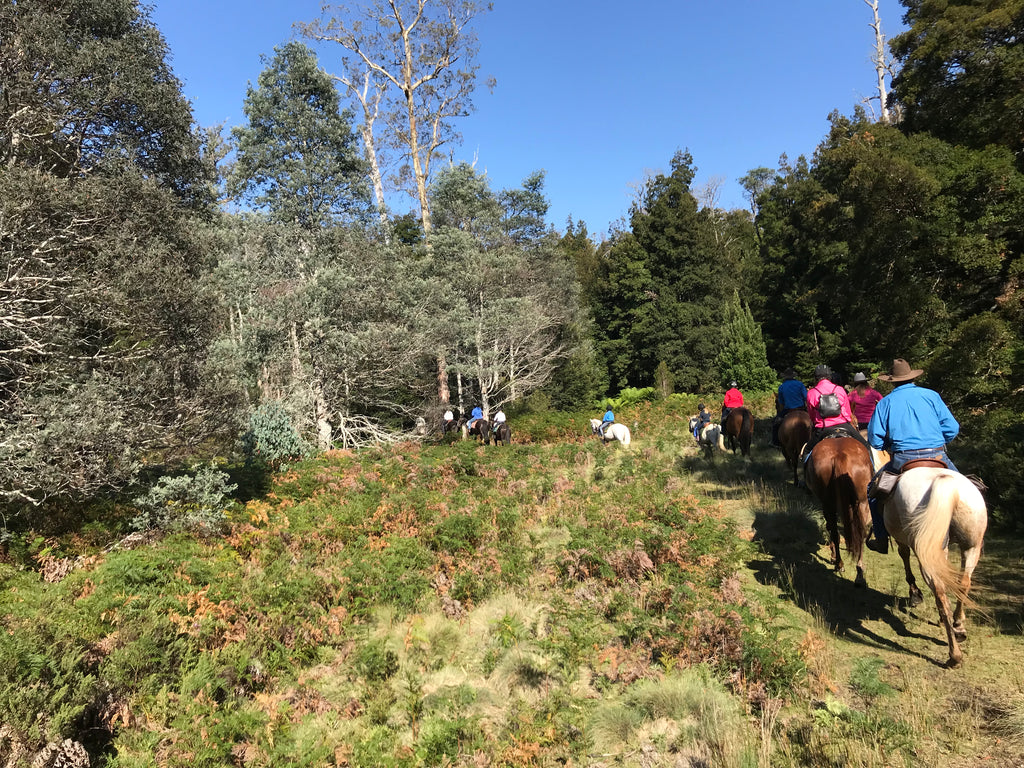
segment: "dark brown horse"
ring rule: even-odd
[[[492,432],[495,445],[510,445],[511,441],[511,432],[510,428],[506,422],[501,422],[492,428]]]
[[[798,485],[798,467],[800,455],[803,447],[809,440],[811,427],[811,419],[806,410],[793,410],[786,414],[779,425],[778,436],[787,465],[793,472],[793,484]]]
[[[468,421],[462,425],[462,434],[464,440],[471,436],[478,438],[485,444],[489,444],[490,436],[490,427],[489,422],[485,419],[480,418],[475,420],[470,428]]]
[[[729,448],[735,453],[737,445],[740,449],[743,456],[749,456],[753,432],[753,418],[751,412],[746,407],[738,407],[733,409],[728,413],[723,428],[723,433],[728,439]]]
[[[805,465],[805,477],[808,486],[822,505],[829,537],[831,552],[836,572],[841,572],[843,568],[837,521],[842,520],[843,532],[849,554],[857,563],[856,586],[867,586],[863,565],[864,543],[868,537],[871,519],[866,490],[872,477],[871,458],[867,447],[856,439],[845,437],[823,439],[817,443]]]

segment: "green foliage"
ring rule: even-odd
[[[279,466],[282,462],[298,459],[309,452],[309,448],[301,437],[284,405],[277,400],[261,404],[250,416],[249,429],[242,438],[244,453],[251,459],[258,459],[272,466]]]
[[[275,49],[273,57],[259,77],[257,87],[248,89],[244,106],[249,125],[234,128],[232,132],[237,143],[237,161],[228,185],[230,193],[242,196],[257,208],[268,211],[273,219],[313,230],[344,216],[360,216],[368,210],[369,200],[364,167],[359,153],[357,139],[349,123],[351,115],[340,110],[340,98],[330,76],[320,68],[312,50],[300,42],[293,41]]]
[[[895,690],[879,678],[879,672],[885,665],[884,659],[875,657],[858,658],[851,673],[850,685],[859,695],[868,700],[883,696],[893,695]]]
[[[721,330],[722,344],[716,361],[724,383],[735,379],[744,390],[763,392],[774,390],[777,385],[777,379],[767,360],[767,355],[759,324],[755,322],[748,306],[743,303],[736,291],[726,308],[726,316]]]
[[[211,464],[195,468],[190,472],[182,475],[161,477],[147,493],[135,499],[134,503],[140,513],[132,520],[131,526],[138,530],[156,529],[164,531],[199,531],[214,532],[223,528],[225,521],[224,507],[229,504],[228,497],[238,486],[228,483],[229,475]]]
[[[617,410],[653,400],[660,394],[655,387],[645,387],[641,388],[631,387],[621,389],[617,397],[608,397],[601,401],[598,407],[601,408]]]

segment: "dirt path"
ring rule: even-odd
[[[786,482],[786,470],[780,454],[758,443],[751,459],[719,455],[712,467],[695,455],[685,461],[704,492],[717,499],[735,516],[742,534],[757,544],[759,552],[748,563],[750,586],[775,593],[784,606],[780,619],[800,647],[811,676],[810,701],[802,703],[814,709],[831,698],[860,711],[886,714],[911,726],[915,747],[914,765],[1024,767],[1024,549],[1019,542],[990,531],[975,577],[977,608],[968,611],[968,633],[962,669],[946,670],[947,647],[930,590],[921,606],[909,608],[902,563],[894,549],[886,556],[867,551],[865,565],[869,587],[854,587],[855,568],[848,562],[845,574],[835,574],[830,563],[822,513],[809,493]],[[863,734],[863,749],[851,750],[844,765],[902,765],[902,759],[891,762],[884,743],[870,745],[870,734]],[[878,690],[855,677],[875,668]],[[922,589],[926,589],[915,560],[913,565]]]

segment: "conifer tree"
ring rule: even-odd
[[[766,348],[759,325],[754,319],[747,305],[741,301],[738,291],[734,293],[726,308],[726,318],[721,331],[721,342],[717,363],[723,382],[736,380],[743,389],[760,392],[773,390],[777,383],[775,373],[768,364]]]

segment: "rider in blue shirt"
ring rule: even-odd
[[[904,359],[895,359],[891,375],[879,375],[880,379],[896,384],[895,389],[878,403],[867,428],[868,443],[875,449],[888,451],[892,458],[879,472],[887,469],[898,472],[909,461],[917,459],[940,459],[952,470],[958,471],[946,452],[946,444],[958,435],[960,426],[938,393],[915,385],[911,381],[922,373],[922,369],[912,369]],[[867,542],[870,549],[884,553],[888,552],[888,538],[881,512],[875,500],[870,499],[875,540]]]
[[[476,421],[483,418],[483,413],[482,408],[478,405],[472,409],[471,414],[470,421],[468,426],[471,430]]]
[[[782,420],[789,411],[806,409],[807,401],[807,389],[803,382],[798,379],[794,369],[790,368],[783,373],[783,381],[780,385],[776,397],[776,407],[777,413],[772,425],[772,445],[779,448],[778,430]]]
[[[605,431],[614,421],[615,419],[612,409],[609,407],[602,418],[602,422],[599,428],[599,433],[603,439]]]

